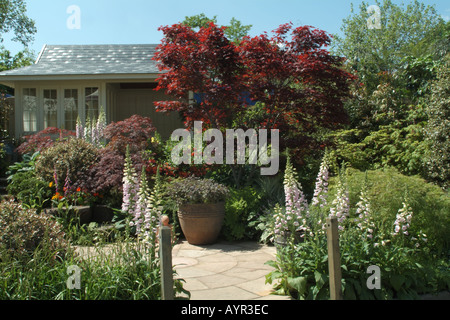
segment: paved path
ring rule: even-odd
[[[265,275],[271,272],[272,268],[264,263],[275,258],[276,248],[252,242],[220,242],[214,245],[202,246],[194,246],[184,241],[173,248],[173,264],[179,278],[185,279],[184,288],[191,292],[191,300],[290,300],[284,296],[271,295],[272,286],[265,283]]]

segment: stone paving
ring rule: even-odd
[[[220,242],[214,245],[202,246],[194,246],[185,241],[173,247],[173,264],[179,278],[185,279],[184,288],[191,292],[191,300],[289,300],[289,297],[272,295],[272,286],[265,283],[265,277],[273,268],[265,264],[268,260],[274,260],[276,248],[259,244],[255,242]]]

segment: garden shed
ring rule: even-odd
[[[12,127],[16,138],[41,131],[49,127],[54,127],[75,130],[78,116],[83,122],[88,118],[98,117],[101,107],[105,110],[107,123],[121,121],[135,114],[152,118],[154,125],[163,138],[169,137],[174,130],[184,126],[177,113],[168,114],[156,113],[153,102],[169,99],[162,91],[155,91],[159,71],[153,58],[157,44],[146,45],[44,45],[34,65],[13,70],[0,72],[0,83],[14,89],[15,107]]]

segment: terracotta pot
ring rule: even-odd
[[[218,203],[216,204],[188,204],[180,205],[178,213],[178,216],[182,230],[188,242],[193,245],[203,245],[212,244],[216,242],[221,230],[223,224],[225,213],[225,203]]]

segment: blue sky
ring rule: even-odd
[[[163,34],[157,30],[160,25],[169,25],[182,21],[187,16],[203,13],[210,17],[216,15],[219,24],[226,25],[233,16],[243,23],[254,25],[249,34],[254,35],[260,34],[265,31],[271,31],[281,24],[291,21],[295,26],[302,25],[311,25],[331,33],[339,33],[342,24],[342,20],[350,15],[351,2],[358,8],[362,0],[227,0],[220,1],[210,0],[120,0],[27,0],[28,16],[36,21],[37,33],[34,41],[30,46],[37,54],[44,44],[124,44],[159,43]],[[68,29],[67,24],[68,17],[67,8],[73,4],[80,8],[81,29]],[[440,14],[448,21],[450,14],[450,0],[422,0],[423,3],[434,5]],[[22,49],[20,45],[12,43],[6,38],[4,44],[13,54]],[[365,0],[369,5],[376,2],[371,0]],[[393,0],[397,3],[403,2]]]

